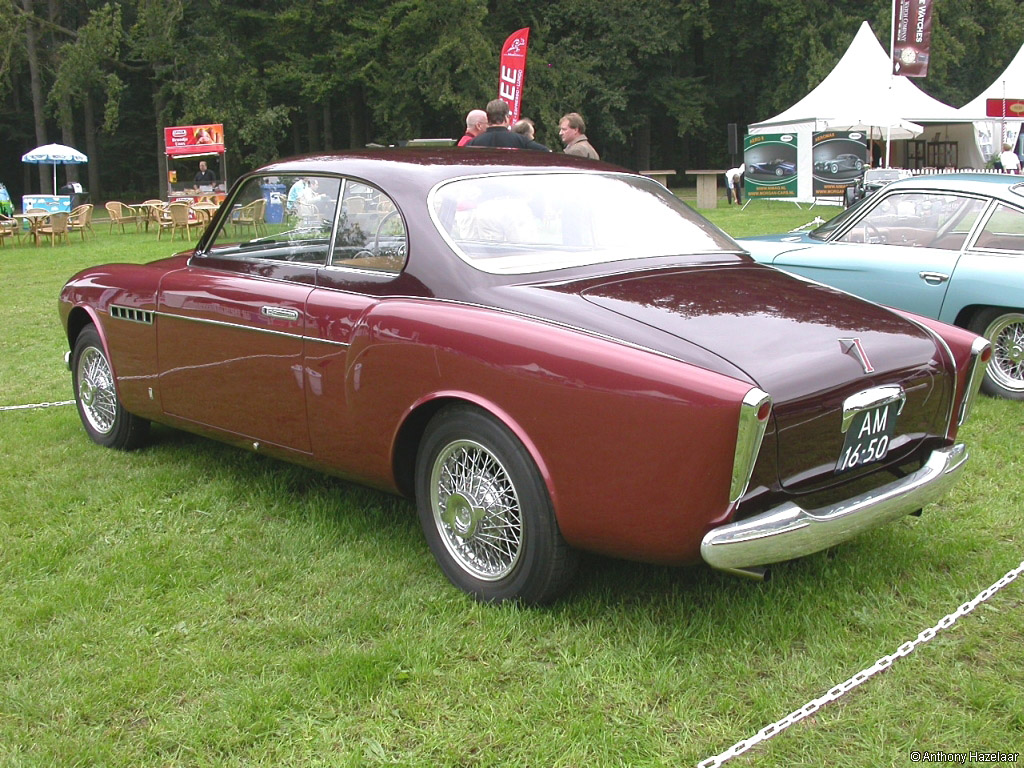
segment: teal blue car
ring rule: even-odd
[[[906,178],[892,183],[810,232],[743,238],[739,240],[755,260],[883,304],[966,328],[990,340],[994,351],[982,388],[989,395],[1024,400],[1024,178],[1009,174],[961,173]]]

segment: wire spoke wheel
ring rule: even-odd
[[[479,600],[488,602],[517,601],[527,604],[544,604],[558,597],[571,582],[579,557],[562,537],[547,487],[528,449],[506,425],[487,412],[467,404],[453,404],[440,409],[428,422],[416,453],[415,491],[418,514],[425,538],[442,571],[453,584]]]
[[[522,514],[517,492],[506,469],[494,455],[479,443],[469,440],[460,440],[447,445],[438,455],[434,463],[430,483],[435,523],[447,550],[462,567],[476,578],[492,581],[504,578],[515,568],[522,550]]]
[[[99,350],[93,347],[87,347],[79,357],[77,367],[77,396],[83,416],[91,427],[98,433],[107,434],[114,428],[117,412],[117,398],[112,373],[105,357]]]
[[[74,343],[71,362],[72,378],[77,408],[85,430],[93,441],[103,446],[131,451],[143,444],[149,429],[149,421],[127,411],[119,399],[114,371],[95,326],[87,325],[79,334]]]
[[[1024,314],[1019,310],[988,308],[977,313],[972,319],[968,327],[971,331],[988,339],[992,346],[992,352],[981,387],[982,391],[991,396],[1024,401]]]
[[[993,344],[993,354],[988,369],[991,376],[1000,386],[1013,391],[1024,393],[1024,315],[1016,314],[1006,314],[997,318],[986,330],[985,335]]]

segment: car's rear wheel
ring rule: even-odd
[[[77,336],[72,355],[72,377],[77,409],[86,432],[94,442],[107,447],[129,450],[139,447],[144,441],[148,432],[149,422],[128,412],[118,398],[112,370],[98,333],[93,325],[89,325]]]
[[[1024,312],[1001,309],[988,309],[976,314],[969,327],[972,331],[987,338],[992,344],[992,355],[981,390],[992,396],[1018,400],[1024,399]]]
[[[520,441],[503,424],[479,409],[459,405],[444,408],[430,421],[418,451],[416,470],[416,498],[421,524],[432,553],[451,582],[483,602],[515,600],[528,604],[548,603],[566,589],[576,568],[577,555],[561,537],[546,487],[532,459]]]

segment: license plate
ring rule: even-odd
[[[843,448],[836,466],[836,474],[864,465],[882,460],[887,454],[898,416],[902,407],[902,401],[896,401],[859,411],[854,414],[847,430]]]

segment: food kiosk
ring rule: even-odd
[[[204,202],[220,203],[224,200],[228,184],[225,156],[224,131],[222,124],[165,127],[165,149],[167,160],[167,198],[169,202],[182,201],[193,203]],[[213,176],[213,180],[197,180],[201,162],[205,162]]]

